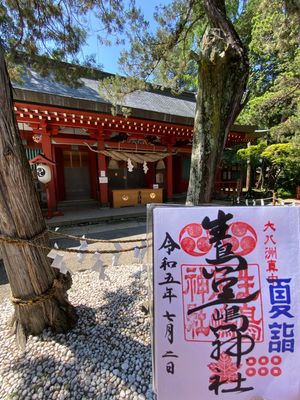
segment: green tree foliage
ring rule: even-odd
[[[13,77],[20,73],[15,66],[16,54],[21,52],[23,61],[25,52],[29,63],[45,75],[53,65],[52,60],[79,63],[80,49],[86,39],[88,28],[87,16],[92,13],[98,18],[100,35],[99,40],[109,45],[124,43],[124,35],[131,47],[122,53],[119,62],[127,81],[120,77],[109,78],[101,84],[101,94],[113,103],[113,113],[123,112],[129,116],[129,110],[122,107],[122,98],[131,91],[145,88],[145,82],[151,82],[162,88],[169,87],[175,92],[185,89],[197,91],[197,110],[205,111],[206,121],[196,113],[195,131],[202,141],[193,144],[193,148],[198,147],[198,154],[193,165],[204,163],[198,170],[192,186],[201,178],[208,163],[204,158],[213,153],[211,175],[219,160],[229,127],[245,104],[242,97],[246,97],[245,84],[247,77],[248,59],[244,49],[248,49],[250,68],[250,78],[248,84],[248,96],[250,100],[239,119],[239,123],[252,124],[269,129],[268,143],[293,141],[298,144],[299,122],[300,59],[299,42],[300,9],[298,0],[172,0],[169,4],[157,7],[154,17],[157,25],[153,29],[133,0],[60,0],[47,0],[43,2],[28,0],[4,0],[0,6],[0,25],[2,42]],[[78,69],[61,67],[56,62],[54,71],[56,79],[77,83]],[[209,185],[200,184],[201,190],[211,192]],[[86,59],[86,64],[91,65],[91,59]],[[218,79],[223,73],[223,81]]]
[[[282,189],[293,194],[295,193],[296,186],[300,179],[300,145],[294,141],[287,143],[280,143],[268,145],[265,140],[261,140],[257,145],[253,145],[247,148],[238,150],[237,154],[241,161],[246,164],[247,160],[250,159],[252,167],[258,173],[256,187],[267,191]]]
[[[120,34],[124,31],[130,13],[132,0],[128,0],[126,8],[122,1],[114,0],[42,0],[2,0],[0,4],[0,44],[4,51],[11,80],[18,80],[22,71],[22,64],[29,65],[45,76],[51,71],[57,81],[65,81],[69,84],[77,85],[82,71],[66,64],[79,64],[89,68],[95,65],[94,54],[84,57],[80,50],[85,43],[90,30],[89,19],[93,15],[99,20],[99,32],[98,39],[111,45],[111,41],[106,40],[106,35]],[[116,39],[117,44],[122,40]]]
[[[227,7],[224,0],[187,0],[173,0],[170,4],[159,7],[155,13],[156,29],[152,32],[140,9],[134,9],[131,14],[130,29],[127,33],[131,48],[122,53],[120,63],[125,75],[134,78],[135,82],[154,80],[163,88],[167,87],[176,92],[186,88],[193,89],[197,92],[197,101],[194,128],[194,133],[188,201],[193,204],[210,201],[211,197],[216,166],[220,160],[227,133],[235,118],[240,110],[248,73],[248,59],[244,48],[232,22],[236,18],[243,8],[243,3],[236,1],[228,1]],[[112,102],[113,96],[109,92],[106,98]]]
[[[185,89],[196,90],[198,86],[197,76],[199,59],[201,55],[202,41],[208,25],[208,20],[203,1],[189,0],[190,1],[174,0],[167,5],[157,6],[153,16],[156,23],[156,30],[151,30],[149,23],[144,17],[141,9],[135,9],[134,17],[130,22],[130,28],[127,32],[127,37],[131,48],[122,52],[119,63],[125,76],[132,76],[142,80],[150,80],[153,84],[158,84],[161,89],[170,88],[176,93]],[[234,1],[230,1],[227,11],[232,15]],[[220,6],[224,1],[219,1]]]
[[[251,69],[248,87],[250,91],[250,100],[238,119],[238,123],[253,124],[266,131],[263,135],[265,140],[258,145],[237,152],[245,160],[250,156],[253,167],[260,171],[257,185],[263,185],[268,189],[276,189],[281,188],[295,194],[295,188],[300,180],[299,174],[300,124],[300,29],[300,3],[292,0],[283,1],[279,0],[251,0],[245,13],[239,22],[239,32],[247,42]]]
[[[290,0],[251,0],[247,1],[226,1],[227,15],[236,28],[241,40],[248,50],[250,67],[250,75],[247,89],[249,101],[238,120],[239,123],[255,125],[261,128],[267,128],[268,133],[264,135],[269,144],[294,141],[293,150],[297,149],[297,139],[300,129],[300,107],[299,103],[300,85],[300,70],[299,31],[300,13],[298,2]],[[155,15],[158,28],[155,32],[151,32],[147,23],[143,18],[140,11],[136,9],[132,29],[127,34],[132,47],[121,55],[120,62],[125,74],[133,76],[138,80],[153,79],[163,87],[171,87],[175,92],[184,89],[201,90],[198,73],[202,65],[201,60],[206,29],[209,23],[203,2],[176,0],[167,5],[157,9]],[[277,182],[290,186],[295,186],[297,179],[296,168],[294,178],[291,174],[294,168],[288,168],[288,163],[279,168],[275,161],[261,155],[264,146],[260,144],[250,148],[252,155],[257,154],[257,161],[263,158],[270,169],[272,164],[279,172]],[[275,180],[268,179],[268,186],[275,185]],[[282,167],[290,177],[285,180]],[[216,45],[215,52],[219,51]],[[259,166],[259,162],[253,164]],[[290,156],[286,159],[291,160]]]
[[[248,49],[250,68],[250,75],[247,89],[249,101],[238,120],[239,123],[256,125],[261,128],[267,128],[268,132],[265,136],[269,144],[293,141],[292,149],[297,149],[300,126],[300,107],[299,103],[300,85],[300,68],[299,33],[300,11],[298,2],[291,0],[250,0],[246,1],[226,1],[227,16],[234,25],[244,45]],[[128,36],[131,46],[130,50],[124,51],[119,61],[125,74],[134,77],[135,81],[151,79],[160,84],[161,88],[170,87],[175,92],[185,89],[205,90],[199,79],[199,72],[203,66],[202,60],[205,35],[209,22],[205,2],[176,0],[167,5],[156,9],[157,31],[151,32],[139,9],[134,11]],[[289,186],[295,186],[297,179],[296,168],[294,178],[289,172],[294,171],[285,164],[284,168],[289,178],[285,180],[281,167],[276,181]],[[257,160],[261,159],[262,143],[248,150],[257,154]],[[269,168],[276,162],[268,157],[263,157]],[[223,54],[216,43],[215,53]],[[275,180],[268,179],[269,185],[275,185]],[[222,10],[222,2],[218,2],[218,7]],[[118,97],[118,103],[123,100]],[[211,113],[211,119],[215,118]]]
[[[147,87],[146,82],[142,80],[138,80],[133,77],[129,77],[125,78],[118,75],[114,75],[103,79],[99,82],[99,92],[101,96],[109,100],[112,105],[111,109],[112,115],[123,114],[126,118],[130,115],[131,111],[130,109],[122,105],[125,96],[130,93],[136,90],[145,90]]]
[[[295,193],[296,183],[300,181],[300,152],[299,147],[295,147],[292,143],[279,143],[277,144],[273,144],[269,146],[263,151],[261,155],[267,166],[266,175],[268,179],[268,184],[270,189],[277,190],[281,188],[288,190],[293,194]]]
[[[251,91],[250,101],[239,118],[240,123],[254,124],[260,127],[269,129],[268,142],[287,142],[294,136],[300,133],[300,50],[299,46],[300,40],[300,3],[292,0],[283,1],[279,0],[251,0],[248,9],[240,23],[240,29],[248,40],[249,55],[251,70],[249,82],[249,87]]]
[[[54,62],[50,60],[77,62],[78,53],[86,38],[85,30],[78,23],[77,16],[84,14],[80,1],[66,0],[59,2],[51,0],[42,1],[20,0],[11,1],[5,0],[0,3],[0,16],[1,44],[4,49],[11,79],[18,79],[20,74],[21,67],[19,62],[28,62],[44,74],[48,73],[50,65]],[[61,71],[55,74],[57,79],[61,75]]]
[[[262,152],[266,149],[267,145],[266,141],[262,140],[256,145],[253,145],[248,147],[239,149],[237,152],[237,156],[238,156],[240,160],[244,161],[246,163],[249,158],[252,166],[257,167],[261,163],[262,157]]]
[[[226,1],[227,15],[233,23],[243,43],[248,49],[250,69],[248,88],[249,101],[237,121],[242,124],[249,124],[269,129],[269,140],[276,142],[283,142],[289,140],[300,131],[300,47],[300,3],[296,0],[257,0],[239,1]],[[168,5],[158,8],[154,16],[158,27],[156,32],[151,32],[148,24],[143,18],[139,9],[134,13],[135,19],[132,23],[132,29],[128,31],[128,36],[132,49],[124,51],[120,59],[120,64],[123,68],[125,74],[141,79],[153,78],[163,87],[169,87],[176,91],[183,89],[191,89],[196,91],[198,86],[197,75],[199,66],[198,61],[201,57],[202,41],[208,23],[207,16],[203,7],[203,2],[175,0]]]

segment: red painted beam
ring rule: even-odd
[[[15,103],[17,117],[17,121],[37,125],[42,123],[57,127],[60,126],[82,128],[92,130],[96,130],[100,128],[110,131],[115,131],[128,133],[132,135],[155,135],[163,137],[167,135],[176,138],[192,138],[193,131],[193,127],[185,125],[178,125],[142,119],[132,118],[130,117],[126,119],[121,116],[114,116],[107,114],[59,108],[59,107],[41,105],[37,104],[30,104],[19,102]],[[256,139],[247,139],[244,132],[235,132],[229,132],[226,144],[228,146],[249,141],[253,142]]]
[[[83,116],[83,120],[86,116],[90,121],[98,121],[119,124],[124,125],[130,122],[130,124],[145,125],[145,129],[149,125],[148,127],[160,129],[170,130],[178,132],[181,130],[185,131],[192,132],[193,128],[187,125],[181,125],[165,123],[158,121],[151,121],[143,119],[132,118],[130,117],[126,119],[121,116],[114,116],[107,114],[93,112],[81,111],[69,109],[65,109],[57,107],[34,104],[30,104],[19,102],[15,102],[16,112],[17,114],[22,113],[29,113],[38,117],[41,116],[46,119],[50,112],[51,113],[57,113],[57,115],[53,115],[53,118],[64,118],[72,118],[72,114],[74,118]],[[117,128],[122,128],[122,126],[117,126]],[[23,110],[18,110],[19,107]],[[45,111],[49,113],[45,114]]]
[[[52,143],[52,144],[56,144],[75,145],[84,145],[84,142],[89,144],[90,146],[92,145],[96,145],[97,143],[98,142],[93,139],[85,138],[63,138],[55,136],[56,137],[51,137]]]

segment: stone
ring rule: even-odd
[[[127,370],[129,367],[128,363],[126,362],[124,362],[121,366],[121,367],[123,370]]]
[[[149,325],[149,316],[141,316],[140,305],[147,297],[147,274],[142,274],[139,283],[133,275],[140,267],[128,265],[107,270],[112,282],[95,280],[96,273],[90,271],[75,273],[73,277],[73,285],[69,295],[71,303],[77,306],[79,319],[77,326],[70,333],[57,335],[49,330],[43,332],[42,339],[29,337],[25,352],[21,356],[16,348],[13,340],[6,335],[0,335],[0,373],[7,385],[0,395],[6,399],[14,390],[23,400],[55,399],[70,399],[79,400],[95,398],[106,400],[120,399],[133,400],[153,400],[153,393],[149,384],[151,376],[151,355],[149,331],[143,331],[144,327]],[[4,326],[13,310],[12,306],[7,302],[0,303],[0,328]],[[72,269],[74,255],[66,255],[66,262]]]

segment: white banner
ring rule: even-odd
[[[299,327],[300,307],[300,294],[299,207],[293,207],[182,207],[158,207],[153,209],[154,313],[154,377],[158,400],[188,400],[237,399],[300,400],[300,334]]]

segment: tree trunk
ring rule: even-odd
[[[246,192],[250,192],[251,190],[251,160],[250,155],[247,159],[246,179]],[[248,142],[247,145],[248,149],[251,145],[251,142]]]
[[[249,67],[246,52],[233,26],[226,16],[224,0],[205,0],[204,5],[209,24],[203,39],[201,55],[198,64],[198,88],[194,128],[193,145],[189,185],[187,197],[187,204],[210,203],[213,192],[216,169],[221,157],[229,130],[241,109],[241,100],[246,88]]]
[[[0,242],[2,255],[12,292],[13,297],[20,300],[15,302],[15,312],[14,319],[17,338],[25,339],[28,334],[38,334],[46,327],[50,327],[59,332],[65,331],[74,326],[77,318],[74,307],[69,303],[66,294],[71,285],[71,277],[62,275],[50,266],[50,260],[47,256],[47,251],[25,244],[18,245],[7,242]],[[13,238],[31,240],[38,244],[48,245],[48,236],[46,230],[46,225],[42,215],[32,178],[31,172],[19,134],[16,120],[13,111],[12,91],[5,63],[3,52],[0,47],[0,216],[0,234]]]

